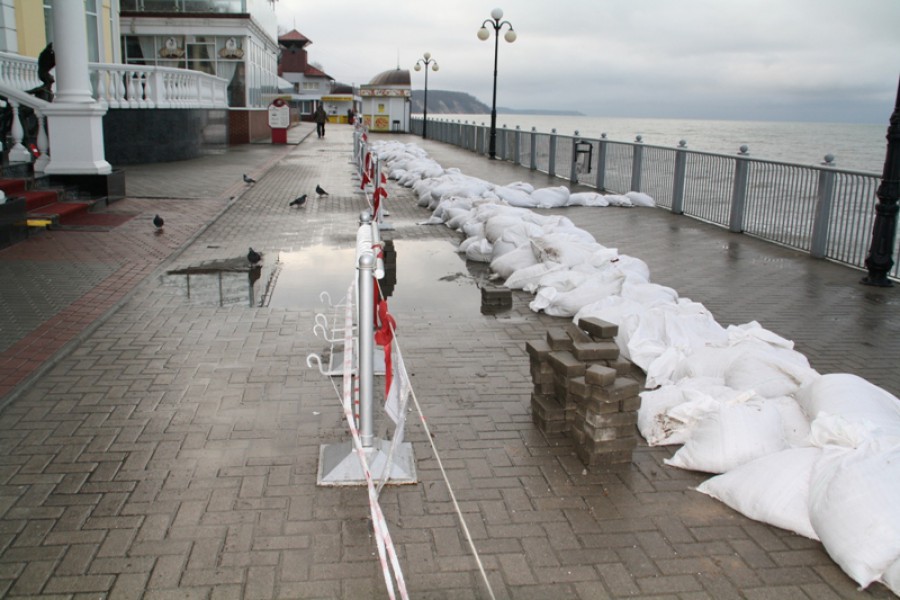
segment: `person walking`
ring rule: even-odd
[[[314,114],[314,121],[316,122],[317,134],[319,138],[325,137],[325,124],[328,119],[327,113],[326,113],[322,103],[319,103],[317,108]]]

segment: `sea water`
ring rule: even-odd
[[[554,128],[558,134],[572,136],[576,130],[579,136],[590,139],[599,139],[603,133],[610,141],[633,142],[639,134],[644,144],[676,148],[683,139],[690,150],[736,155],[744,144],[753,158],[806,165],[821,165],[828,154],[833,155],[835,168],[881,174],[883,169],[886,149],[886,133],[890,115],[885,116],[885,125],[838,123],[784,122],[682,119],[620,118],[511,114],[502,114],[497,116],[497,126],[513,129],[517,126],[524,131],[531,131],[533,126],[539,133],[550,133]],[[439,114],[429,118],[490,125],[490,115]]]

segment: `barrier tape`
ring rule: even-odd
[[[345,311],[344,374],[342,406],[351,434],[355,451],[360,460],[366,482],[375,538],[383,574],[390,599],[395,600],[394,579],[396,577],[397,587],[403,600],[409,600],[405,582],[396,552],[376,494],[372,478],[361,441],[357,423],[351,411],[351,400],[355,388],[358,393],[358,387],[355,386],[353,374],[353,339],[352,326],[353,320],[352,303],[349,299],[353,297],[355,281],[348,288],[348,301]]]

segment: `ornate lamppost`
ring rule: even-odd
[[[894,241],[897,227],[898,203],[900,199],[900,83],[898,89],[894,110],[891,116],[886,137],[888,142],[881,183],[876,192],[878,200],[875,209],[876,214],[870,248],[865,263],[869,274],[861,280],[863,284],[882,287],[889,287],[893,285],[888,276],[893,266]]]
[[[430,64],[433,71],[437,72],[439,68],[435,60],[432,59],[430,52],[425,52],[422,58],[417,61],[414,67],[416,71],[421,71],[423,63],[425,68],[425,81],[424,92],[423,115],[423,125],[422,136],[424,140],[427,136],[427,107],[428,85],[428,70]]]
[[[489,155],[490,159],[495,159],[496,151],[496,101],[497,79],[497,65],[499,42],[499,33],[503,26],[509,26],[503,38],[509,43],[515,42],[517,36],[513,29],[512,24],[507,21],[501,21],[504,12],[499,8],[495,8],[491,13],[491,19],[486,19],[477,33],[478,38],[484,42],[491,36],[487,26],[494,28],[495,38],[494,69],[493,74],[493,90],[491,120],[489,143]]]

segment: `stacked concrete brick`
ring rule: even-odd
[[[566,434],[573,438],[579,458],[587,465],[612,465],[630,462],[633,450],[637,443],[637,411],[640,405],[639,384],[629,376],[632,364],[621,357],[614,339],[618,332],[617,326],[596,318],[587,318],[547,331],[546,339],[527,343],[534,389],[532,395],[532,414],[534,423],[545,434]]]

